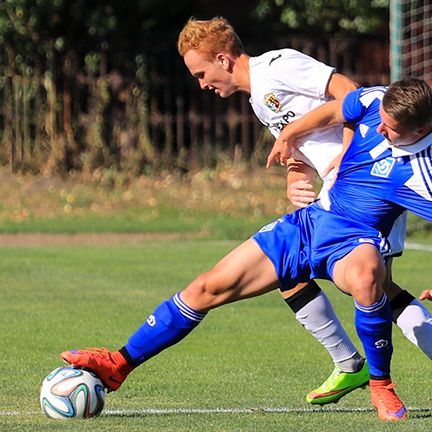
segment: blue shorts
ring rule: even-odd
[[[378,230],[357,222],[348,220],[342,217],[322,209],[318,202],[307,207],[286,215],[265,226],[255,234],[252,237],[272,262],[280,282],[280,290],[285,291],[293,288],[299,283],[318,278],[331,280],[335,263],[349,253],[358,246],[365,243],[374,245],[384,257],[389,251],[388,243]]]

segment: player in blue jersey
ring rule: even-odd
[[[292,136],[302,135],[301,125],[308,125],[307,121],[318,117],[317,126],[324,126],[343,119],[354,122],[357,127],[352,143],[344,155],[338,176],[325,203],[318,202],[270,223],[223,258],[213,269],[200,275],[183,290],[159,305],[119,351],[111,352],[105,349],[64,351],[60,356],[73,365],[93,370],[110,390],[118,389],[133,369],[184,338],[203,320],[209,311],[225,304],[263,294],[279,288],[284,292],[299,283],[316,278],[332,279],[339,289],[352,295],[355,304],[356,328],[364,347],[370,370],[371,399],[380,419],[396,421],[406,419],[406,409],[396,394],[390,376],[392,345],[391,335],[392,319],[390,305],[382,288],[385,277],[384,256],[392,251],[386,237],[395,219],[407,208],[420,216],[432,219],[431,193],[432,165],[431,155],[432,91],[422,80],[409,80],[394,84],[385,93],[385,88],[362,89],[349,94],[342,107],[342,102],[330,102],[292,124]],[[271,152],[269,163],[277,159],[283,163],[289,152],[284,145]],[[320,115],[328,112],[332,113],[327,117]]]
[[[330,102],[286,128],[276,142],[268,158],[268,167],[275,161],[285,164],[291,154],[295,139],[312,129],[324,127],[343,121],[350,121],[356,125],[356,133],[353,141],[343,158],[336,183],[329,192],[327,200],[321,200],[321,205],[332,213],[367,223],[377,229],[384,235],[388,235],[393,222],[406,208],[423,218],[432,219],[432,155],[432,90],[423,80],[411,79],[395,83],[390,88],[380,87],[358,90],[347,96],[344,102],[336,101]],[[416,333],[430,336],[432,320],[429,318],[420,322],[416,329]],[[432,290],[425,290],[419,298],[424,300],[432,298]],[[372,399],[375,405],[379,405],[378,394],[372,391]]]

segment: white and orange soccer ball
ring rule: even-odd
[[[59,367],[47,375],[42,384],[40,394],[40,402],[42,410],[49,418],[60,419],[87,418],[99,415],[103,410],[105,399],[105,392],[103,384],[99,378],[91,372],[75,368],[69,366],[67,367]]]

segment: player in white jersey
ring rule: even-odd
[[[283,49],[267,52],[257,57],[248,58],[250,83],[250,102],[257,117],[269,130],[276,139],[284,127],[332,98],[342,99],[347,92],[355,88],[355,84],[339,74],[335,74],[335,69],[293,49]],[[325,130],[313,132],[307,136],[293,153],[292,157],[297,161],[302,161],[314,168],[325,182],[330,181],[330,176],[323,175],[329,163],[341,153],[342,131],[342,125],[338,125]]]
[[[246,54],[240,41],[231,26],[222,17],[206,21],[189,20],[179,37],[179,51],[192,75],[196,77],[203,90],[212,90],[224,99],[239,90],[250,95],[250,103],[258,119],[268,128],[277,140],[284,127],[332,98],[341,99],[357,86],[348,78],[335,72],[334,68],[292,49],[282,49],[267,52],[257,57],[251,57]],[[335,364],[335,370],[322,385],[307,395],[307,400],[312,403],[322,404],[336,401],[345,394],[366,382],[366,366],[338,320],[327,298],[315,282],[311,282],[282,293],[285,300],[295,313],[298,321],[327,349]],[[310,179],[313,168],[323,180],[323,192],[330,186],[334,173],[326,174],[326,168],[342,152],[342,124],[309,133],[293,150],[288,168],[288,195],[295,204],[302,206],[315,199]],[[424,320],[431,319],[429,312],[406,291],[401,290],[391,279],[391,259],[387,271],[386,290],[392,303],[394,320],[412,342],[421,347],[428,356],[432,358],[432,343],[424,339],[431,335],[416,335],[415,327]],[[405,227],[402,219],[397,225],[393,238],[393,252],[396,256],[402,251]],[[213,44],[217,36],[218,44]],[[395,247],[397,241],[399,249]]]

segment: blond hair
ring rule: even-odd
[[[185,55],[187,51],[193,49],[203,53],[207,54],[209,59],[213,59],[219,52],[226,52],[238,58],[244,51],[242,43],[233,28],[225,18],[221,17],[216,17],[209,20],[198,20],[194,18],[190,18],[180,33],[177,44],[178,50],[181,56]]]

